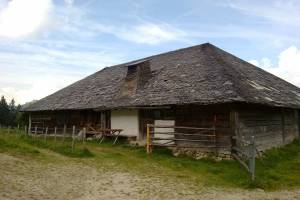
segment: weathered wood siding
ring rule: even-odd
[[[230,107],[227,105],[202,106],[201,106],[192,105],[188,106],[179,106],[176,108],[175,121],[176,126],[198,127],[203,128],[209,128],[216,127],[216,145],[218,150],[230,151],[231,145],[231,141],[232,131],[230,125]],[[210,144],[207,144],[211,146],[211,142],[207,142]],[[196,139],[198,138],[193,138]]]
[[[247,138],[251,136],[255,136],[258,149],[262,151],[274,147],[281,146],[290,142],[298,136],[298,125],[295,110],[291,109],[274,108],[254,106],[250,107],[247,106],[239,108],[238,114],[239,121],[238,130],[238,134]]]
[[[81,111],[58,111],[36,112],[32,112],[31,115],[32,123],[31,127],[33,128],[36,126],[44,129],[47,127],[55,127],[55,126],[59,128],[64,127],[64,124],[65,125],[70,128],[74,125],[79,128],[90,126],[95,127],[99,127],[110,128],[110,111],[95,112],[95,111],[88,110],[85,110]]]
[[[139,133],[140,131],[139,138],[137,139],[142,140],[146,138],[146,130],[147,124],[154,124],[155,122],[155,120],[174,120],[175,118],[175,108],[173,107],[165,109],[160,108],[154,109],[143,109],[139,110]]]

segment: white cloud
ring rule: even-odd
[[[33,75],[29,81],[27,77],[23,78],[20,75],[18,82],[24,84],[29,84],[29,87],[24,88],[20,87],[6,87],[0,88],[0,96],[4,95],[6,99],[11,100],[13,97],[17,103],[22,103],[29,102],[35,99],[39,99],[44,97],[72,83],[73,82],[75,82],[78,77],[67,76],[67,74],[60,74],[51,72],[47,74],[43,74],[43,76],[41,76],[37,73],[34,74],[34,78]]]
[[[249,60],[248,62],[256,66],[260,66],[259,61],[255,60]]]
[[[263,57],[265,58],[262,58],[260,62],[260,66],[263,68],[270,68],[272,65],[271,60],[269,58]]]
[[[116,36],[126,40],[138,43],[151,44],[156,44],[169,41],[181,40],[185,34],[184,31],[175,28],[165,24],[144,23],[144,24],[139,25],[129,28],[125,28],[120,31],[114,30],[117,32],[114,32]]]
[[[281,52],[279,56],[278,67],[272,68],[269,69],[270,72],[276,75],[281,77],[286,80],[300,87],[300,49],[294,46],[292,46],[287,49]]]
[[[2,7],[0,11],[0,36],[5,37],[17,38],[20,37],[25,36],[34,32],[46,22],[48,14],[52,7],[52,0],[14,0],[8,2],[5,7]]]
[[[17,103],[24,103],[35,99],[39,99],[48,95],[68,85],[73,82],[82,78],[100,69],[105,66],[109,66],[123,61],[124,59],[121,54],[113,53],[110,50],[103,47],[98,47],[88,44],[88,51],[85,47],[86,43],[76,42],[70,44],[66,44],[72,46],[71,50],[63,48],[66,43],[60,44],[60,41],[49,41],[48,39],[46,43],[24,42],[2,42],[0,48],[0,94],[10,98],[14,97]],[[3,52],[1,48],[7,49]]]
[[[263,18],[269,21],[274,23],[278,23],[282,25],[295,26],[300,27],[299,20],[300,22],[300,5],[298,0],[277,0],[255,1],[244,1],[230,0],[229,2],[229,6],[234,9],[238,10],[243,13],[246,14]]]
[[[64,0],[66,4],[70,6],[73,5],[74,1],[75,0]]]
[[[273,66],[268,58],[264,58],[260,60],[262,61],[253,60],[247,61],[249,62],[264,69],[277,76],[291,83],[300,87],[300,49],[294,46],[291,46],[280,53],[278,57],[278,62],[277,66]]]

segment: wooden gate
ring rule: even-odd
[[[147,144],[146,146],[148,155],[154,147],[165,147],[188,148],[194,148],[205,149],[209,150],[214,151],[218,148],[222,148],[226,146],[218,145],[217,141],[217,135],[215,127],[205,128],[194,127],[172,126],[163,126],[159,125],[147,124]],[[218,138],[223,137],[231,137],[229,136],[219,136]],[[168,131],[162,131],[166,129]]]

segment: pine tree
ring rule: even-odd
[[[12,98],[11,103],[10,101],[8,108],[9,106],[9,116],[8,120],[9,120],[8,124],[11,126],[15,126],[16,124],[16,120],[17,110],[15,104],[15,100],[13,99]]]
[[[8,105],[5,98],[3,97],[5,96],[2,96],[0,102],[0,124],[8,126],[7,125],[9,124],[10,114],[9,106]]]

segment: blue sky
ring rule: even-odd
[[[231,53],[295,84],[300,86],[300,2],[296,0],[251,1],[219,0],[212,1],[204,0],[187,0],[183,1],[171,0],[122,0],[117,1],[83,0],[0,0],[0,94],[15,99],[21,104],[35,99],[39,99],[56,91],[79,79],[108,66],[176,49],[209,42]]]

